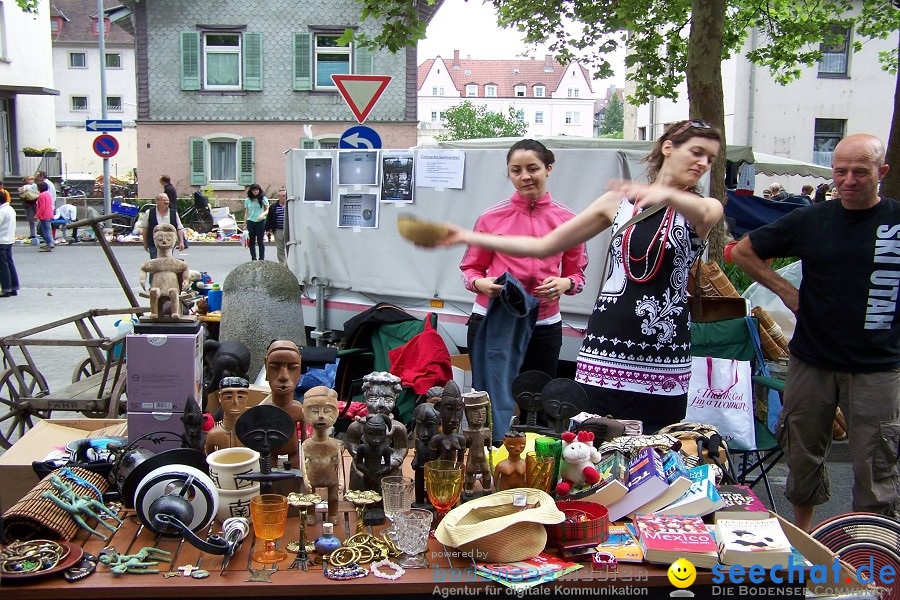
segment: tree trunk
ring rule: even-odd
[[[900,71],[898,71],[895,88],[894,107],[890,132],[886,153],[886,163],[891,166],[881,184],[880,192],[884,196],[900,200]],[[898,48],[900,48],[900,36],[898,36]]]
[[[710,171],[710,196],[725,202],[725,143],[724,102],[721,69],[723,50],[723,40],[726,6],[726,0],[692,0],[691,24],[686,71],[690,117],[705,120],[723,132],[722,147]],[[724,244],[724,225],[720,222],[710,234],[710,260],[717,260],[722,257]]]

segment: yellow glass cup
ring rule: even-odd
[[[437,522],[453,508],[461,496],[464,473],[464,463],[442,460],[428,461],[424,466],[424,475],[426,492],[430,502],[437,512]]]
[[[276,549],[276,540],[280,539],[285,533],[288,509],[288,502],[286,497],[278,494],[264,494],[253,498],[250,500],[251,517],[256,537],[265,541],[265,547],[252,556],[254,561],[265,564],[278,563],[287,557],[286,553]]]
[[[555,458],[552,456],[542,456],[533,451],[526,453],[526,487],[537,489],[549,493],[551,488],[553,475],[555,464]]]

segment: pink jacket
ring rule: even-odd
[[[566,294],[573,295],[583,290],[585,280],[584,271],[588,262],[584,243],[561,253],[545,258],[515,257],[474,246],[468,247],[460,265],[463,281],[467,289],[476,293],[476,303],[486,311],[490,298],[473,288],[474,279],[486,277],[497,277],[508,271],[519,280],[527,291],[531,292],[549,276],[570,277],[576,285]],[[504,235],[526,235],[540,237],[576,216],[568,207],[553,201],[549,193],[534,201],[528,200],[515,191],[512,197],[489,208],[480,216],[474,227],[475,231]],[[539,322],[559,314],[559,300],[545,301],[540,304],[538,316]]]
[[[49,191],[44,191],[39,194],[36,203],[36,209],[35,218],[39,220],[52,220],[54,210],[52,197]]]

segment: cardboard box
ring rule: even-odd
[[[0,510],[5,511],[28,493],[39,481],[32,467],[32,461],[44,461],[51,452],[62,449],[70,442],[89,437],[112,436],[125,436],[126,424],[125,419],[85,419],[52,419],[40,421],[5,452],[0,458]]]
[[[248,391],[247,407],[255,406],[271,394],[271,388],[267,385],[250,384]],[[217,391],[207,395],[207,405],[206,412],[213,414],[219,408],[218,393]]]
[[[461,393],[466,393],[472,390],[472,374],[470,358],[468,354],[451,355],[451,361],[453,380],[459,386]]]
[[[192,398],[200,404],[202,396],[202,359],[203,333],[199,332],[195,334],[132,334],[127,337],[126,346],[128,361],[126,366],[127,384],[127,412],[184,412],[188,398]]]
[[[155,432],[169,432],[180,435],[184,433],[185,427],[181,420],[183,413],[179,412],[156,411],[154,412],[129,412],[127,416],[128,428],[128,443],[132,444],[143,435]],[[142,440],[135,445],[157,453],[167,450],[180,448],[182,444],[181,439],[172,434],[157,436],[152,439]]]

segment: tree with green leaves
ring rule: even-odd
[[[613,137],[622,138],[624,127],[624,105],[620,100],[617,93],[613,93],[606,108],[600,128],[601,137]]]
[[[522,118],[522,113],[516,110],[513,106],[509,106],[507,116],[499,112],[488,111],[486,105],[474,106],[471,101],[466,100],[460,104],[445,110],[443,117],[443,126],[447,129],[447,133],[436,136],[439,141],[503,137],[524,137],[529,125]]]
[[[561,63],[578,61],[593,68],[596,78],[606,78],[614,74],[606,55],[618,48],[626,48],[627,78],[637,85],[631,101],[644,105],[652,97],[677,98],[677,86],[686,79],[690,118],[702,119],[724,130],[724,98],[720,64],[742,48],[749,31],[758,29],[760,44],[746,58],[771,70],[777,80],[785,84],[800,75],[800,65],[813,65],[823,57],[819,45],[843,42],[833,25],[853,26],[856,36],[851,49],[860,50],[863,39],[884,38],[900,29],[900,11],[888,0],[768,0],[763,3],[752,0],[620,0],[612,3],[593,0],[491,0],[498,12],[498,24],[523,31],[527,42],[548,43]],[[357,0],[363,7],[362,17],[383,19],[382,31],[377,37],[357,36],[358,43],[395,50],[415,43],[424,36],[425,25],[419,20],[420,6],[407,0]],[[711,196],[725,199],[724,155],[721,151],[711,171]],[[887,154],[900,160],[899,112],[895,100],[894,125]],[[721,256],[722,228],[713,234],[711,248],[714,259]],[[881,58],[886,68],[897,55],[888,52]],[[420,0],[421,5],[435,6],[441,0]]]
[[[22,11],[31,14],[37,14],[38,10],[39,0],[16,0],[16,4],[19,6]]]

